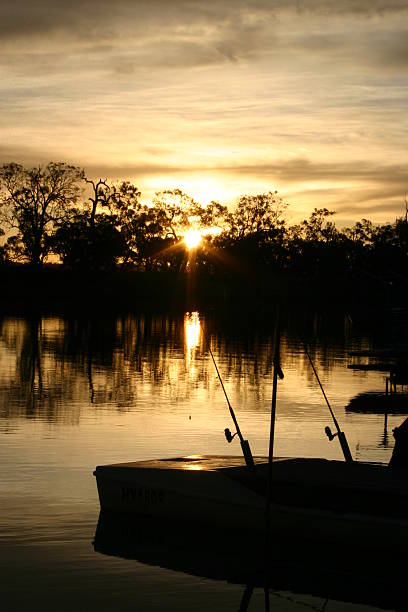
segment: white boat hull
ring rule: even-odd
[[[408,542],[408,495],[406,474],[394,473],[384,466],[372,464],[355,464],[317,459],[283,459],[274,461],[272,479],[272,498],[269,515],[269,528],[273,536],[309,539],[315,543],[316,538],[343,546],[369,546],[386,548],[390,545],[403,548]],[[101,508],[104,511],[207,524],[253,533],[266,532],[266,506],[265,495],[268,465],[266,458],[256,458],[256,476],[252,476],[240,457],[192,456],[172,459],[98,466],[95,471]]]

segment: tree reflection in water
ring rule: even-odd
[[[221,373],[228,386],[228,392],[239,398],[241,407],[248,405],[269,407],[273,353],[273,315],[259,326],[241,313],[238,317],[190,312],[183,314],[125,314],[88,317],[58,316],[4,317],[0,323],[0,402],[3,416],[24,416],[52,421],[79,422],[81,406],[92,404],[95,408],[106,407],[122,411],[132,410],[140,402],[148,403],[159,388],[161,401],[170,403],[189,402],[200,389],[200,402],[205,398],[222,398],[212,364],[208,357],[204,334],[210,342]],[[294,418],[301,402],[307,404],[298,388],[316,389],[315,381],[297,334],[300,327],[319,372],[324,372],[325,381],[330,380],[331,372],[344,357],[347,345],[356,348],[369,345],[371,339],[354,336],[346,317],[339,315],[328,320],[321,315],[300,316],[288,311],[282,332],[282,365],[296,383],[286,383],[283,392],[292,403]],[[341,392],[345,405],[347,390],[342,387]]]

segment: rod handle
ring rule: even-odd
[[[352,463],[354,461],[353,460],[348,444],[345,434],[341,431],[338,432],[338,437],[343,453],[346,462]]]
[[[248,468],[254,471],[255,470],[255,466],[252,454],[248,440],[241,439],[241,446],[245,461],[246,464]]]

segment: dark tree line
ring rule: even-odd
[[[365,219],[348,228],[338,229],[332,219],[333,212],[326,209],[315,209],[309,218],[294,226],[288,226],[285,219],[286,206],[276,191],[265,194],[241,196],[233,212],[216,201],[204,206],[178,189],[158,192],[149,205],[142,203],[139,189],[129,182],[109,183],[105,180],[92,181],[87,179],[81,169],[64,163],[51,162],[46,166],[27,169],[16,163],[4,164],[0,169],[0,233],[3,237],[3,244],[0,248],[0,259],[3,263],[21,261],[40,268],[46,261],[60,261],[65,268],[84,270],[105,270],[130,267],[140,270],[181,270],[186,268],[186,250],[183,237],[190,228],[202,234],[202,241],[196,251],[194,265],[198,271],[212,273],[230,268],[253,270],[266,274],[270,271],[293,274],[298,278],[322,278],[328,275],[347,276],[355,274],[379,278],[392,276],[405,282],[408,259],[408,225],[406,216],[388,224],[376,225]]]

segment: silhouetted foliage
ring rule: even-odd
[[[295,282],[333,282],[337,279],[345,279],[356,285],[359,279],[369,279],[380,286],[390,287],[393,282],[408,287],[406,272],[408,261],[408,224],[406,215],[393,222],[377,226],[365,218],[348,228],[338,229],[332,219],[335,211],[315,208],[308,218],[293,226],[287,226],[285,218],[286,204],[276,191],[254,195],[242,195],[232,211],[215,200],[204,206],[179,189],[158,191],[150,203],[142,203],[140,190],[130,182],[108,183],[106,179],[88,180],[78,167],[52,162],[45,167],[26,169],[18,164],[5,164],[0,170],[0,208],[3,227],[14,230],[0,249],[0,263],[21,260],[39,266],[50,253],[59,258],[65,267],[78,270],[106,271],[116,268],[132,268],[142,271],[195,271],[224,275],[232,271],[266,280],[269,274],[282,274]],[[183,238],[188,230],[200,231],[202,238],[199,248],[188,253]],[[88,199],[79,203],[82,179],[88,187]]]
[[[257,266],[258,269],[272,266],[281,267],[285,258],[284,252],[284,246],[286,234],[286,226],[283,216],[287,206],[276,192],[268,192],[267,194],[245,195],[240,198],[236,208],[228,217],[229,227],[220,238],[219,243],[230,252],[233,257],[250,267]]]
[[[3,221],[7,227],[18,232],[8,240],[8,249],[13,258],[25,260],[36,266],[41,265],[52,247],[52,234],[56,225],[68,216],[77,202],[81,191],[79,182],[83,177],[83,172],[79,168],[63,163],[50,162],[47,166],[27,169],[20,165],[15,163],[4,164],[0,169],[0,186],[2,190],[0,197],[0,209]]]
[[[233,239],[241,240],[247,236],[258,235],[261,239],[269,234],[270,231],[274,231],[278,228],[284,226],[283,214],[286,210],[287,206],[277,194],[277,191],[256,195],[247,195],[241,196],[235,210],[230,216],[231,226],[230,234]]]
[[[8,254],[7,249],[5,245],[0,245],[0,265],[1,265],[7,262],[9,258],[8,259]],[[0,237],[3,236],[4,236],[5,232],[0,228]]]
[[[112,187],[111,198],[109,204],[113,222],[121,234],[124,246],[121,262],[121,268],[132,263],[139,268],[144,267],[145,269],[152,268],[155,255],[159,253],[161,247],[160,240],[162,233],[162,228],[158,219],[156,210],[140,202],[141,193],[135,186],[128,182],[123,182]]]
[[[197,215],[200,205],[192,198],[179,189],[167,190],[156,193],[152,203],[157,215],[157,219],[162,229],[162,238],[171,238],[175,241],[179,241],[182,237],[186,229],[189,225],[189,218]]]
[[[303,277],[317,278],[321,273],[338,273],[343,270],[346,253],[345,235],[338,231],[333,222],[326,220],[335,213],[325,208],[321,209],[315,208],[308,219],[303,220],[300,224],[290,228],[288,239],[288,249],[289,267]]]
[[[103,215],[96,215],[91,226],[86,215],[78,214],[75,218],[62,223],[55,233],[53,251],[60,256],[64,265],[70,269],[108,270],[114,268],[125,253],[125,243],[121,234],[111,222],[110,218]]]
[[[100,179],[96,182],[92,180],[86,178],[85,181],[92,186],[93,193],[88,199],[91,203],[91,209],[89,217],[89,225],[94,228],[95,224],[95,219],[98,205],[105,207],[109,206],[109,202],[111,197],[111,189],[105,180]]]

